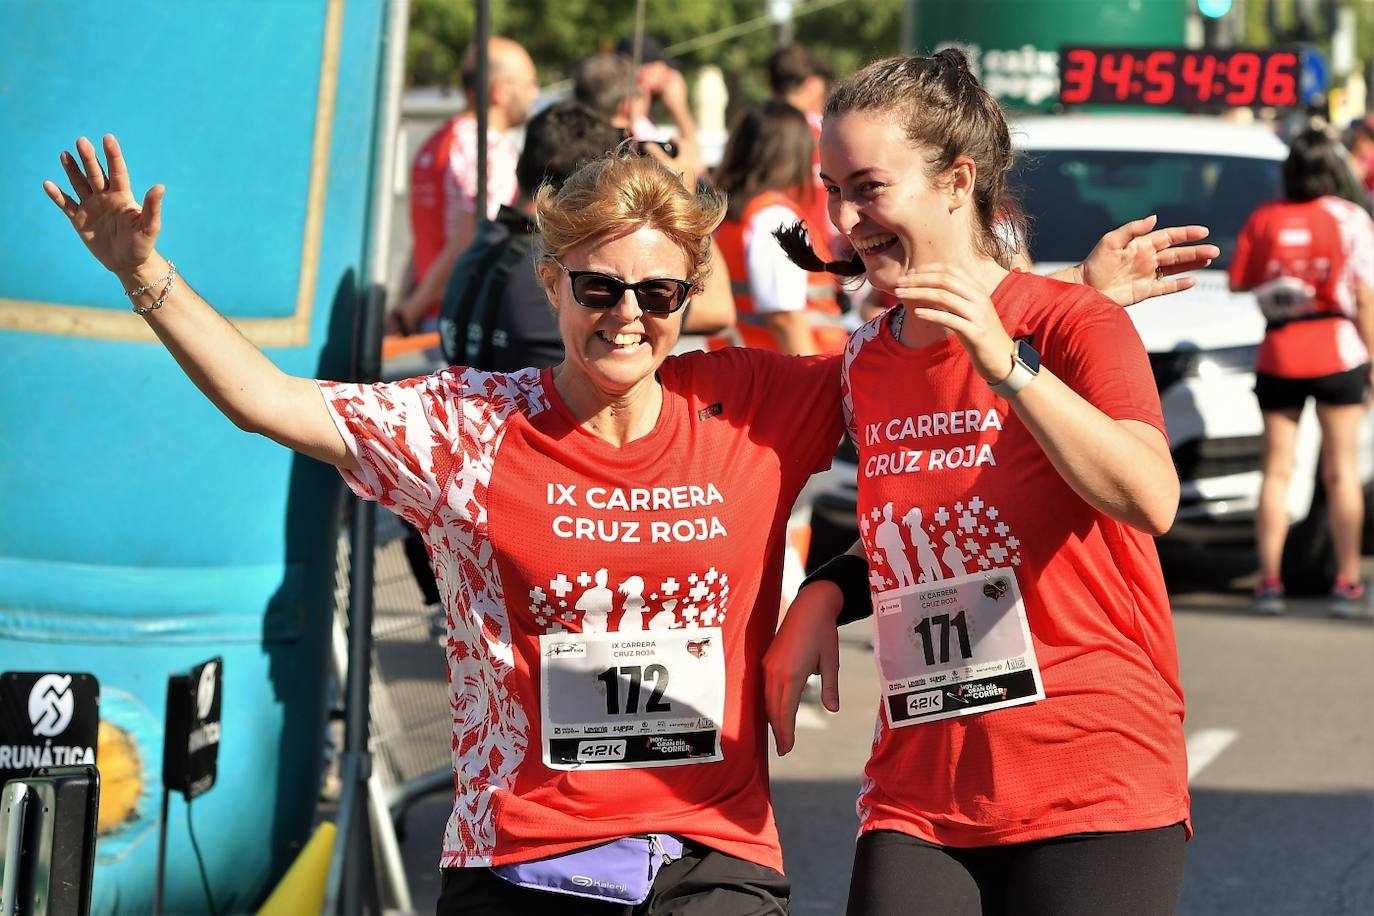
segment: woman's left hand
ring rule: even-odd
[[[1013,344],[988,294],[966,273],[950,265],[933,263],[920,266],[899,280],[893,294],[906,305],[912,317],[927,321],[953,332],[968,352],[975,369],[989,383],[1001,382],[1010,373]]]
[[[1124,307],[1150,298],[1192,288],[1194,278],[1175,275],[1188,271],[1206,268],[1221,254],[1218,247],[1208,244],[1192,244],[1207,237],[1209,229],[1199,225],[1154,229],[1158,217],[1152,215],[1128,223],[1104,235],[1081,266],[1083,283],[1092,286]]]

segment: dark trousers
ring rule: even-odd
[[[1162,828],[1116,833],[1079,834],[1028,843],[966,849],[938,846],[897,831],[868,831],[859,838],[851,880],[848,916],[1145,916],[1168,916],[1177,910],[1183,872],[1185,830],[1180,824]]]
[[[443,868],[441,891],[436,910],[438,916],[604,916],[786,916],[791,882],[774,870],[688,842],[683,857],[664,866],[658,873],[649,897],[639,906],[609,903],[554,892],[525,888],[505,881],[486,868]]]

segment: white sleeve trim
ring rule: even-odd
[[[805,310],[808,279],[807,272],[790,261],[772,234],[774,231],[797,221],[798,217],[794,211],[782,204],[763,208],[755,214],[744,230],[744,243],[748,273],[755,314]]]

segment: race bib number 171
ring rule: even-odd
[[[1016,576],[1011,569],[1003,568],[878,593],[876,603],[876,651],[886,719],[894,728],[1033,702],[1045,696]]]

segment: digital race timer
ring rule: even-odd
[[[1171,107],[1294,107],[1300,103],[1299,85],[1302,63],[1299,53],[1291,50],[1221,50],[1164,48],[1096,47],[1062,47],[1060,54],[1060,102],[1064,104],[1140,104]]]

